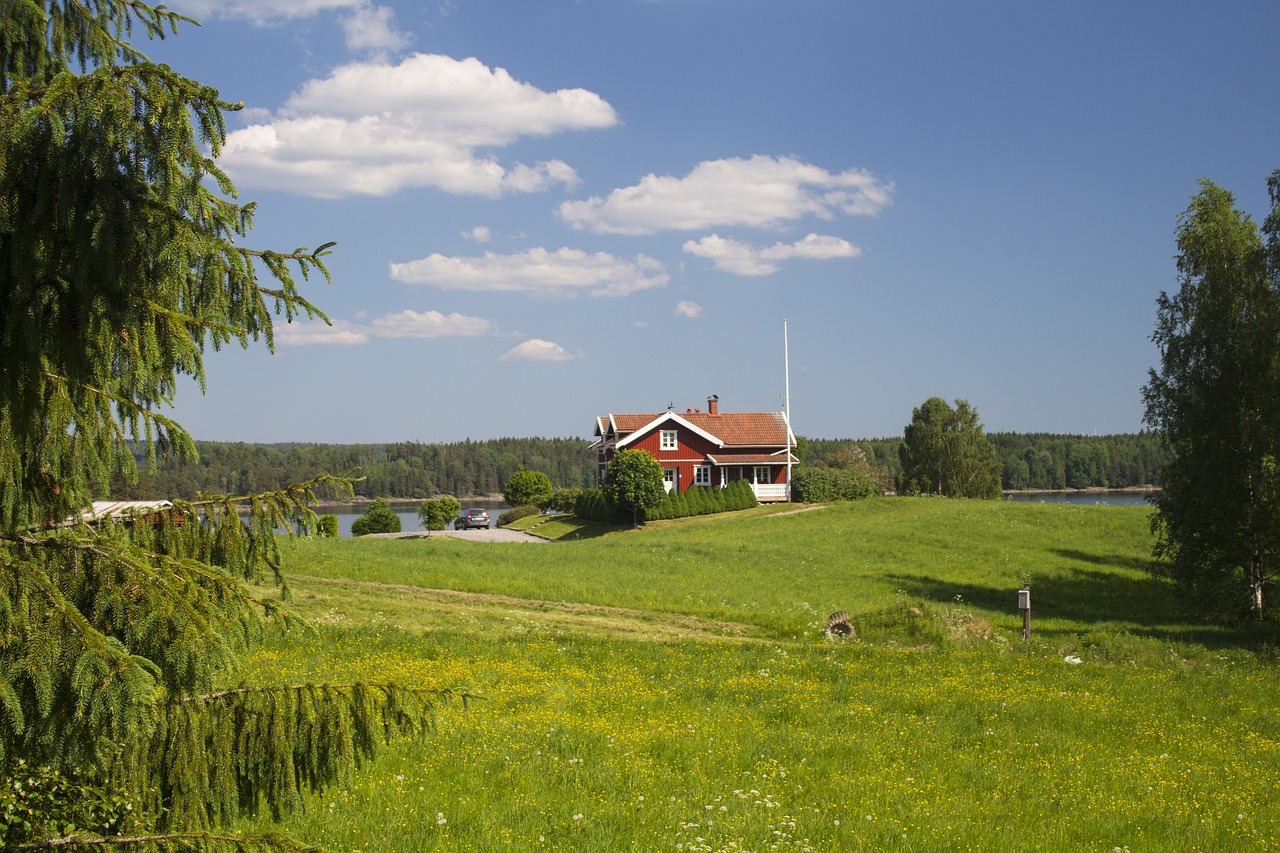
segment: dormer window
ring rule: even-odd
[[[660,451],[674,451],[678,449],[677,434],[677,430],[663,430],[660,434]]]

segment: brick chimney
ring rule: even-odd
[[[710,395],[707,402],[707,410],[709,415],[714,416],[719,416],[718,407],[718,395]]]

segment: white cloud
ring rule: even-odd
[[[595,296],[625,296],[640,290],[666,285],[669,279],[660,262],[639,254],[633,262],[603,252],[591,253],[565,247],[552,252],[542,248],[535,248],[520,253],[504,255],[488,252],[480,257],[451,257],[433,253],[425,258],[400,264],[390,264],[391,278],[411,284],[428,284],[451,290],[502,292],[517,292],[545,296],[567,296],[584,290]]]
[[[574,355],[566,351],[562,346],[550,341],[533,338],[525,341],[514,347],[502,356],[502,360],[566,361],[581,357],[581,353]]]
[[[385,6],[361,6],[353,11],[351,15],[342,19],[341,24],[345,34],[347,48],[355,52],[378,55],[401,50],[410,43],[408,35],[397,30],[394,24],[394,10]]]
[[[173,9],[190,15],[198,20],[218,18],[243,19],[260,26],[280,23],[287,20],[310,16],[331,10],[356,9],[368,6],[368,0],[172,0],[167,4]]]
[[[394,314],[388,314],[371,322],[371,332],[378,337],[397,338],[422,338],[472,336],[484,335],[496,330],[495,324],[485,319],[453,313],[446,315],[434,310],[422,313],[407,310]]]
[[[892,183],[883,183],[865,170],[851,169],[836,174],[792,158],[757,155],[748,159],[736,158],[701,162],[684,178],[648,174],[636,185],[614,190],[607,196],[562,203],[558,215],[575,228],[607,233],[640,235],[667,230],[692,230],[729,225],[772,227],[810,215],[829,220],[837,214],[874,214],[890,203]]]
[[[491,241],[492,237],[491,230],[486,226],[478,226],[460,233],[465,238],[480,243],[486,243]]]
[[[285,346],[326,345],[361,345],[367,343],[369,339],[367,332],[361,327],[338,319],[330,326],[321,321],[297,321],[275,329],[274,339],[277,344]]]
[[[703,310],[701,306],[694,302],[686,300],[683,300],[677,303],[674,314],[678,316],[692,319],[700,316]]]
[[[862,253],[860,248],[840,238],[811,233],[799,241],[789,244],[779,242],[770,247],[758,248],[748,243],[712,234],[698,241],[688,240],[683,247],[684,251],[700,257],[711,259],[717,269],[746,276],[761,276],[773,273],[779,269],[778,262],[795,258],[821,260],[857,257]]]
[[[396,65],[379,62],[352,63],[335,69],[327,78],[307,81],[272,118],[229,133],[219,164],[243,184],[324,197],[339,197],[352,194],[387,195],[406,187],[434,187],[453,193],[496,197],[508,192],[536,192],[557,184],[574,185],[578,174],[560,160],[506,166],[477,149],[505,146],[525,136],[545,136],[565,131],[610,127],[617,122],[615,111],[602,97],[580,88],[548,92],[514,79],[504,68],[489,68],[475,58],[459,60],[443,55],[414,54]]]
[[[436,311],[418,312],[406,310],[398,313],[385,315],[363,326],[339,319],[329,326],[320,321],[296,322],[277,329],[275,339],[277,343],[287,346],[320,345],[364,345],[372,338],[422,338],[480,336],[497,332],[497,326],[492,321],[454,313],[446,315]]]

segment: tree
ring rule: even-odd
[[[606,501],[611,508],[631,515],[633,528],[638,527],[641,511],[657,505],[666,496],[661,465],[652,455],[643,450],[624,449],[614,454],[607,466],[602,489]]]
[[[1160,474],[1165,489],[1156,497],[1153,527],[1157,535],[1154,572],[1180,586],[1191,606],[1210,618],[1228,622],[1249,613],[1260,619],[1268,607],[1280,542],[1280,520],[1275,463],[1280,454],[1280,256],[1280,173],[1277,169],[1268,181],[1272,209],[1264,224],[1265,244],[1251,218],[1235,208],[1232,194],[1204,179],[1177,227],[1179,291],[1160,294],[1153,338],[1160,352],[1160,370],[1153,369],[1143,390],[1146,422],[1161,433],[1171,453]]]
[[[952,497],[998,498],[1000,494],[1000,469],[994,446],[985,436],[976,410],[966,401],[957,399],[955,409],[940,397],[932,397],[913,411],[911,423],[906,426],[899,452],[902,469],[899,481],[899,493],[940,495]]]
[[[331,480],[320,478],[261,495],[175,502],[171,509],[117,519],[90,519],[80,513],[116,479],[136,479],[135,444],[144,447],[148,461],[194,456],[191,436],[163,413],[184,374],[202,382],[205,349],[272,341],[273,318],[323,317],[298,291],[294,277],[321,273],[329,246],[283,253],[246,246],[254,208],[235,201],[235,188],[214,162],[224,142],[223,110],[235,109],[214,90],[146,60],[127,40],[134,29],[162,38],[190,19],[134,0],[0,2],[0,766],[0,779],[22,766],[35,778],[94,778],[101,789],[137,795],[145,826],[188,846],[263,846],[275,842],[215,838],[210,829],[264,803],[275,812],[297,806],[303,791],[323,787],[369,756],[390,732],[422,730],[435,693],[391,686],[239,686],[225,682],[239,652],[289,618],[276,602],[254,598],[241,582],[271,574],[285,595],[274,530],[313,529],[315,489]],[[2,844],[39,841],[7,834]],[[66,826],[55,814],[47,826]]]
[[[445,530],[449,522],[455,518],[461,510],[461,504],[454,498],[446,496],[433,500],[424,501],[419,505],[418,516],[424,528],[429,531]]]
[[[552,483],[547,475],[540,471],[521,468],[512,474],[507,482],[503,493],[505,502],[513,507],[539,505],[549,499],[553,491]]]
[[[352,535],[357,537],[371,534],[396,533],[401,531],[401,523],[400,519],[387,500],[380,498],[373,501],[363,514],[352,523]]]

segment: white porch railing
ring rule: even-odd
[[[752,488],[758,501],[762,502],[781,501],[787,500],[788,494],[787,495],[788,488],[786,484],[753,484]]]

